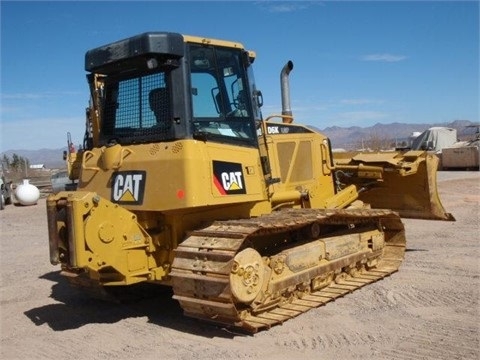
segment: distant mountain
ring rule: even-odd
[[[475,124],[468,120],[457,120],[449,123],[423,124],[410,124],[402,123],[382,124],[378,123],[370,127],[363,128],[355,126],[346,128],[335,126],[326,128],[320,131],[329,137],[333,148],[343,148],[351,150],[359,147],[363,140],[367,141],[374,136],[380,138],[389,140],[393,143],[407,140],[415,132],[422,132],[432,127],[447,127],[456,129],[459,137],[467,131],[465,127]]]
[[[413,132],[422,132],[434,126],[447,127],[456,129],[459,137],[466,133],[466,127],[472,125],[477,125],[469,120],[458,120],[449,123],[423,124],[410,124],[402,123],[382,124],[378,123],[370,127],[363,128],[356,126],[346,128],[335,126],[323,129],[317,129],[330,138],[333,148],[343,148],[349,150],[358,149],[364,139],[366,142],[374,136],[383,139],[387,139],[393,143],[402,141],[407,139],[411,136]],[[65,168],[65,164],[62,159],[62,155],[65,148],[58,149],[20,150],[9,150],[0,154],[0,159],[5,154],[11,158],[14,153],[29,160],[31,164],[44,164],[46,168]]]
[[[28,160],[30,165],[39,164],[43,164],[47,168],[51,169],[58,168],[65,168],[66,166],[63,160],[63,151],[68,149],[66,147],[65,148],[55,149],[24,150],[21,149],[17,150],[10,150],[0,153],[0,159],[3,159],[4,155],[6,155],[11,159],[14,153]]]

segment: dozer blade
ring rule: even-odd
[[[390,209],[397,212],[403,217],[407,218],[430,219],[456,221],[452,214],[446,212],[439,198],[437,187],[437,176],[438,158],[423,151],[410,151],[403,153],[399,152],[371,153],[335,153],[334,158],[337,182],[345,185],[356,184],[360,194],[359,199],[369,204],[372,208],[383,209]]]

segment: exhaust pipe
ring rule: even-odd
[[[281,89],[282,111],[282,119],[283,123],[289,123],[293,122],[293,118],[290,103],[290,95],[289,78],[289,74],[293,67],[293,61],[288,61],[283,68],[280,75],[281,85]]]

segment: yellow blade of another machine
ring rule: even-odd
[[[352,153],[334,153],[335,172],[337,184],[341,186],[355,184],[360,192],[359,199],[369,204],[373,208],[393,209],[403,217],[409,218],[432,219],[454,221],[454,217],[445,211],[438,194],[437,185],[437,176],[438,158],[434,155],[421,151],[402,152]]]

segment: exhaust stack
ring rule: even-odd
[[[288,61],[283,68],[280,75],[281,85],[281,89],[282,111],[282,121],[285,123],[289,123],[293,122],[293,118],[290,103],[290,95],[289,78],[289,74],[293,68],[293,61]]]

